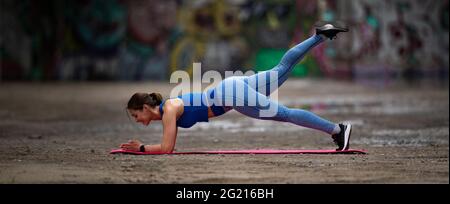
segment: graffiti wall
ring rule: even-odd
[[[349,42],[345,42],[350,46],[350,53],[348,57],[353,60],[353,68],[356,76],[361,75],[375,73],[398,73],[407,77],[412,77],[422,75],[435,75],[448,74],[449,60],[448,56],[449,44],[449,11],[449,0],[438,1],[428,0],[405,0],[383,1],[360,0],[358,1],[342,1],[338,7],[342,18],[350,22],[353,29]]]
[[[314,0],[201,0],[197,1],[177,0],[85,0],[81,1],[69,0],[20,1],[1,0],[0,11],[0,80],[167,80],[174,70],[191,71],[193,62],[201,62],[203,71],[212,70],[266,70],[276,65],[283,54],[291,47],[314,33],[313,24],[319,20],[340,20],[349,26],[351,30],[348,34],[340,35],[338,40],[320,45],[307,55],[295,68],[292,74],[298,77],[328,77],[352,79],[371,78],[394,79],[404,77],[425,77],[448,76],[449,62],[448,56],[449,42],[448,29],[449,25],[448,0]]]

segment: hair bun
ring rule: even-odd
[[[158,104],[158,105],[162,103],[162,99],[163,99],[161,94],[157,93],[152,93],[148,95]]]

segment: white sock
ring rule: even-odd
[[[333,135],[336,134],[340,133],[341,129],[339,125],[337,124],[335,124],[335,126],[331,134]]]

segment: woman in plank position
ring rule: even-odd
[[[242,114],[252,118],[292,123],[297,125],[314,129],[330,134],[334,142],[339,147],[335,150],[341,151],[349,149],[349,141],[352,128],[350,124],[337,124],[322,118],[311,112],[305,110],[289,108],[272,100],[268,96],[286,81],[290,72],[309,50],[328,39],[334,39],[339,32],[348,32],[347,28],[339,27],[334,23],[325,23],[316,24],[316,32],[313,36],[288,50],[282,58],[279,64],[270,70],[262,72],[249,76],[230,77],[223,80],[216,86],[202,93],[191,93],[164,100],[159,93],[135,93],[128,101],[127,110],[136,122],[147,125],[154,120],[162,120],[163,128],[163,135],[161,144],[151,145],[145,145],[137,140],[131,140],[127,143],[121,144],[120,148],[130,151],[152,152],[159,153],[172,153],[175,146],[178,127],[187,128],[191,127],[198,122],[208,122],[208,118],[217,117],[233,109]],[[274,80],[272,76],[277,76]]]

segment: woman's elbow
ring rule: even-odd
[[[174,146],[170,145],[162,145],[161,148],[161,153],[164,153],[169,154],[173,152],[174,148]]]
[[[172,150],[164,150],[164,148],[161,152],[161,153],[166,154],[170,154],[174,151]]]

